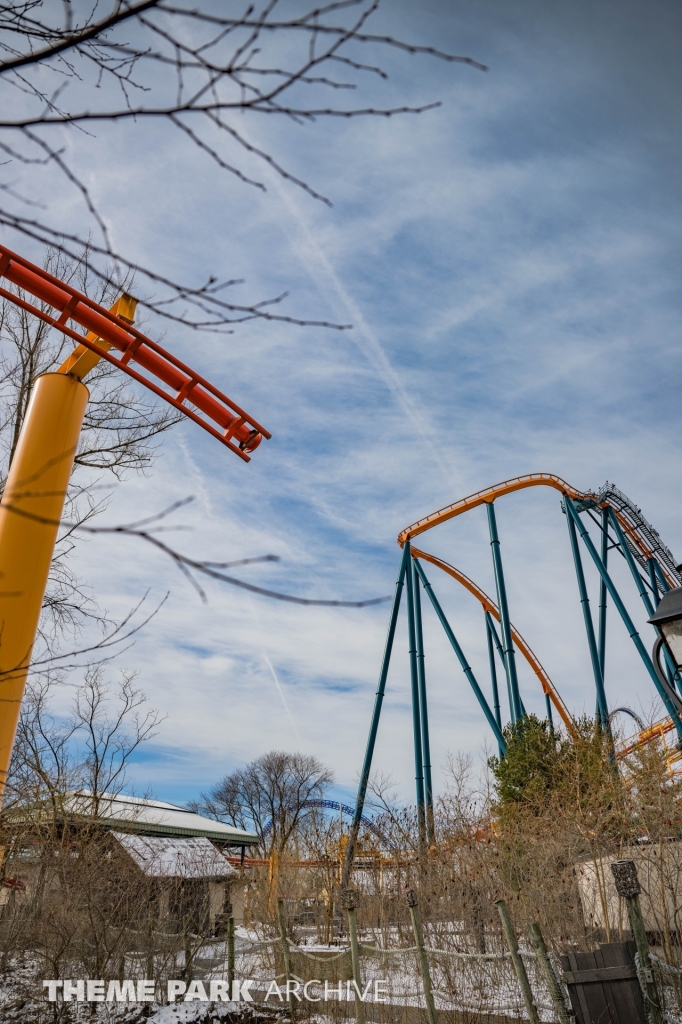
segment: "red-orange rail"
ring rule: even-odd
[[[201,426],[245,461],[250,461],[249,455],[260,443],[263,437],[270,439],[271,434],[253,418],[205,379],[124,320],[119,318],[75,289],[0,244],[0,275],[43,303],[60,312],[56,318],[7,289],[0,287],[0,295],[46,322],[116,366]],[[116,350],[116,355],[66,325],[70,319]],[[136,363],[148,376],[133,368],[130,363]],[[165,391],[158,382],[170,389]]]

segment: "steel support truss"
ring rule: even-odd
[[[674,729],[682,743],[682,703],[674,686],[682,693],[682,682],[664,645],[668,680],[658,673],[608,570],[608,552],[616,548],[624,557],[648,616],[652,615],[662,594],[681,583],[672,555],[635,506],[610,483],[597,494],[580,492],[552,474],[530,474],[481,491],[421,520],[404,530],[398,538],[403,550],[364,759],[343,869],[342,886],[348,886],[369,782],[403,590],[406,583],[417,817],[421,850],[435,842],[424,640],[422,622],[421,594],[424,590],[496,740],[500,758],[507,753],[495,657],[496,652],[504,669],[511,724],[522,722],[526,713],[519,686],[515,655],[517,647],[543,686],[549,729],[554,730],[554,710],[569,733],[577,737],[576,725],[534,653],[511,623],[494,504],[496,498],[520,489],[541,485],[555,487],[562,494],[595,686],[597,716],[604,730],[610,737],[610,719],[619,707],[609,713],[605,684],[607,601],[609,595],[671,719],[661,725],[663,732]],[[435,556],[412,546],[411,539],[440,523],[481,505],[486,505],[497,597],[497,604],[459,570]],[[423,566],[427,561],[453,577],[480,601],[484,612],[492,695],[491,707],[438,600]],[[599,573],[599,597],[597,629],[593,621],[578,537]],[[586,511],[601,530],[600,552],[596,548],[580,515]],[[643,731],[659,734],[655,728]]]

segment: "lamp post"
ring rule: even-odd
[[[664,644],[677,671],[682,671],[682,587],[676,587],[663,595],[654,614],[648,621],[659,631],[659,635],[654,644],[652,659],[659,680],[674,703],[678,711],[682,711],[682,700],[671,685],[661,667],[660,660],[660,654]]]
[[[669,591],[663,595],[653,616],[649,619],[650,623],[659,628],[667,644],[674,661],[678,669],[682,667],[682,587],[678,587]]]

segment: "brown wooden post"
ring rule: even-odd
[[[362,989],[362,983],[360,969],[360,955],[357,931],[357,924],[356,909],[359,902],[357,890],[349,888],[341,891],[341,903],[347,911],[351,951],[353,979],[355,984],[355,1003],[356,1017],[358,1024],[365,1024],[365,1015],[364,1004],[361,997]]]
[[[183,977],[188,987],[193,978],[192,974],[193,962],[193,954],[190,937],[189,926],[189,917],[183,916],[182,922],[183,934],[183,943],[185,963],[184,973]]]
[[[495,903],[499,913],[505,938],[510,952],[513,965],[521,990],[531,1024],[540,1024],[539,1018],[532,991],[525,967],[519,951],[517,937],[513,927],[506,902],[502,899],[498,899]]]
[[[234,918],[231,914],[227,922],[227,970],[228,990],[231,996],[234,979],[235,967],[235,925]]]
[[[611,868],[617,893],[622,898],[626,900],[633,936],[640,960],[638,973],[646,1004],[646,1009],[654,1024],[661,1024],[662,1019],[659,998],[651,964],[649,946],[639,898],[641,889],[634,860],[620,860],[612,863]]]
[[[285,981],[287,989],[288,996],[287,1000],[292,1021],[293,1021],[295,1009],[294,996],[288,989],[288,983],[291,978],[290,951],[288,939],[286,932],[286,927],[284,909],[284,901],[281,897],[277,899],[277,914],[284,964]]]
[[[437,1017],[433,995],[427,954],[424,948],[423,931],[416,893],[412,889],[406,891],[406,900],[409,908],[423,983],[427,1014],[429,1024],[437,1024]]]
[[[550,958],[539,924],[533,923],[530,927],[530,939],[537,956],[539,964],[548,987],[555,1011],[561,1024],[574,1024],[574,1019],[567,1008],[563,993]]]

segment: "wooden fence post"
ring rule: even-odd
[[[235,967],[235,925],[234,918],[231,914],[227,922],[227,960],[228,990],[231,996],[234,979]]]
[[[519,951],[517,937],[513,927],[506,902],[501,898],[495,901],[499,913],[503,930],[514,968],[521,990],[531,1024],[540,1024],[537,1009],[535,1005],[532,991],[525,967]]]
[[[183,936],[183,946],[185,963],[183,977],[188,987],[193,979],[192,971],[194,955],[191,944],[189,928],[189,918],[185,915],[182,920]]]
[[[365,1013],[363,1001],[361,997],[362,989],[362,984],[360,968],[360,955],[357,931],[357,923],[356,910],[359,901],[357,890],[349,888],[341,891],[341,902],[347,912],[351,950],[353,980],[355,984],[355,1003],[356,1017],[358,1024],[365,1024]]]
[[[639,898],[641,889],[634,860],[621,860],[610,863],[617,894],[626,900],[632,931],[640,961],[638,974],[645,999],[647,1004],[645,1008],[654,1024],[661,1024],[662,1019],[659,999],[649,953],[649,946]]]
[[[575,1020],[569,1012],[567,1008],[563,992],[554,970],[539,924],[533,923],[530,927],[530,935],[531,943],[535,951],[553,1003],[555,1011],[561,1024],[575,1024]]]
[[[284,901],[281,897],[277,899],[277,915],[283,955],[287,998],[291,1019],[293,1022],[295,1009],[294,996],[289,990],[288,983],[291,978],[290,951],[288,939],[286,932],[286,927],[284,911]]]
[[[428,1020],[429,1024],[437,1024],[437,1016],[433,996],[430,973],[427,954],[424,948],[423,931],[416,893],[412,889],[406,891],[406,899],[410,912],[418,958],[421,970]]]

